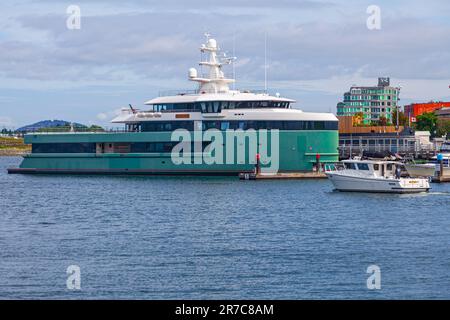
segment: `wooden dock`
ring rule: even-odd
[[[239,173],[239,179],[244,180],[266,180],[289,179],[325,179],[328,177],[322,172],[291,172],[287,173],[266,174],[262,173],[257,174],[253,173]]]

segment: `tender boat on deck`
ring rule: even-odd
[[[325,172],[327,176],[337,190],[342,191],[369,192],[404,193],[412,193],[427,192],[430,188],[428,179],[424,178],[405,178],[400,176],[400,171],[403,164],[392,161],[354,160],[343,160],[340,165],[325,165]]]

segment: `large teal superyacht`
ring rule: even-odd
[[[19,168],[8,168],[9,173],[110,174],[177,174],[232,175],[254,171],[256,162],[267,172],[290,172],[311,171],[319,155],[322,163],[338,161],[338,120],[333,114],[305,112],[292,107],[295,101],[276,94],[272,96],[265,92],[255,92],[231,89],[229,85],[236,80],[225,77],[222,68],[233,60],[222,55],[215,40],[207,36],[207,42],[199,48],[205,57],[199,64],[208,71],[203,76],[194,68],[189,69],[189,80],[198,83],[198,90],[174,93],[160,96],[145,102],[146,109],[123,108],[121,112],[112,122],[123,125],[123,130],[108,132],[32,133],[25,135],[25,143],[32,145],[32,152],[24,156]]]

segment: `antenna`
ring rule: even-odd
[[[235,52],[235,44],[236,40],[235,33],[233,33],[233,57],[236,57]],[[232,78],[235,79],[236,79],[235,68],[235,63],[233,63],[232,66]],[[232,89],[235,90],[235,82],[233,82],[232,85]]]
[[[264,90],[266,94],[267,92],[267,32],[265,32],[264,37]]]

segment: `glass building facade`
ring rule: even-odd
[[[352,86],[349,91],[345,93],[343,101],[337,104],[337,116],[353,116],[359,113],[363,114],[362,122],[365,124],[370,124],[379,121],[381,117],[385,117],[388,123],[392,123],[392,115],[398,105],[399,95],[399,88],[390,86],[389,78],[378,78],[378,86],[370,87]]]

